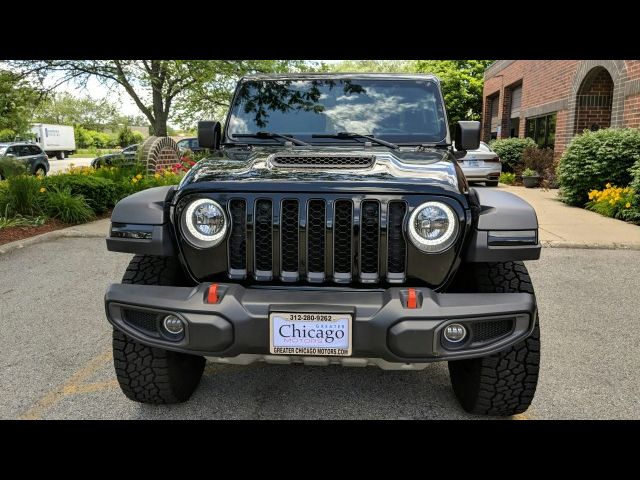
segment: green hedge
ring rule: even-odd
[[[571,205],[583,206],[588,201],[588,191],[595,189],[599,189],[608,182],[621,186],[629,185],[633,179],[632,172],[634,165],[640,163],[640,131],[636,129],[606,129],[593,132],[587,131],[573,138],[561,157],[558,169],[558,181],[561,189],[560,194],[563,201]]]
[[[50,175],[43,180],[43,184],[47,189],[58,190],[69,190],[72,195],[82,195],[91,209],[97,214],[103,213],[110,208],[114,206],[119,199],[119,190],[116,184],[112,180],[89,175],[77,174]]]
[[[537,148],[536,142],[530,138],[508,138],[493,140],[490,144],[491,148],[495,151],[503,162],[504,170],[508,172],[512,172],[523,162],[523,151],[529,147]]]

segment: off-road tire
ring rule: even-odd
[[[66,158],[66,153],[63,151],[59,151],[61,152],[57,152],[56,155],[55,155],[58,160],[62,160]]]
[[[499,183],[499,181],[485,181],[485,186],[488,187],[497,187]]]
[[[129,399],[142,403],[159,404],[177,403],[186,401],[197,387],[203,372],[205,364],[205,358],[143,345],[119,330],[113,329],[113,351],[114,365],[118,381],[123,392]],[[122,283],[131,284],[177,286],[188,285],[188,281],[175,258],[137,255],[131,261],[122,279]]]
[[[524,340],[502,351],[485,357],[448,362],[451,381],[454,392],[462,407],[469,413],[496,416],[508,416],[518,414],[527,410],[533,400],[538,380],[540,361],[540,336],[538,316],[532,334]],[[526,268],[522,262],[503,262],[501,263],[489,263],[467,264],[460,274],[465,276],[464,286],[459,285],[458,291],[469,291],[485,293],[503,293],[516,292],[535,293]]]

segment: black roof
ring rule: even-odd
[[[338,73],[334,72],[310,73],[293,73],[288,73],[252,74],[243,76],[240,80],[287,80],[324,79],[330,78],[339,79],[382,79],[405,80],[432,80],[440,84],[439,78],[435,75],[429,74],[399,73]]]

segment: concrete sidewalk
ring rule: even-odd
[[[612,219],[584,209],[569,206],[561,202],[558,198],[558,190],[529,189],[522,187],[507,186],[500,184],[498,188],[513,193],[530,203],[536,211],[538,217],[540,242],[546,247],[626,249],[640,250],[640,227],[620,220]]]

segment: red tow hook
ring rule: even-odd
[[[415,289],[413,288],[409,288],[408,291],[406,305],[407,303],[407,308],[412,309],[416,309],[417,307],[417,293]]]
[[[218,284],[211,284],[208,290],[207,297],[207,303],[211,304],[215,304],[218,303],[219,299],[218,292]]]

